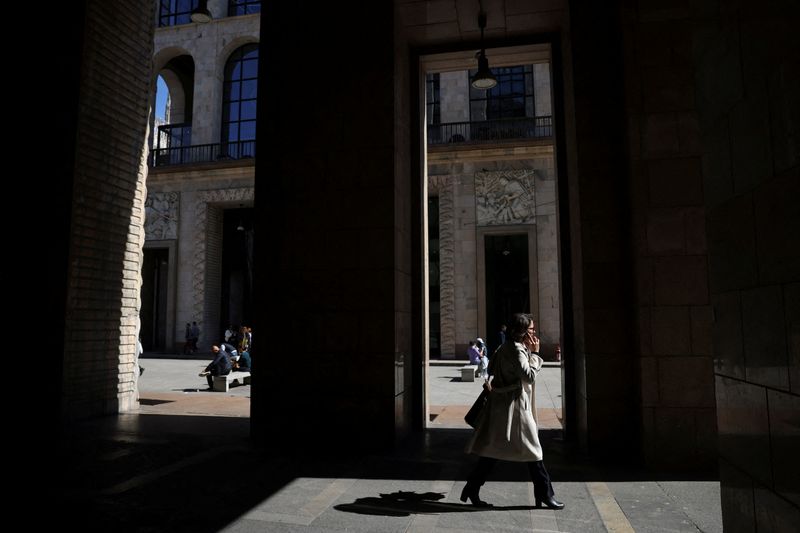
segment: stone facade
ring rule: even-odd
[[[253,164],[234,166],[219,166],[203,169],[152,169],[148,181],[149,197],[159,196],[178,199],[177,222],[175,236],[164,239],[148,239],[147,246],[172,249],[169,261],[177,266],[169,281],[169,297],[174,300],[173,312],[167,316],[167,347],[179,351],[183,345],[185,323],[196,321],[201,329],[200,347],[206,350],[216,339],[216,327],[210,332],[207,325],[219,323],[222,229],[222,213],[227,208],[252,207],[254,202]]]
[[[222,112],[222,83],[225,65],[232,52],[246,44],[259,42],[260,14],[255,14],[232,17],[227,17],[227,2],[211,0],[208,4],[214,18],[207,24],[188,24],[157,28],[155,32],[154,68],[153,81],[169,61],[178,56],[187,55],[191,58],[194,68],[193,93],[191,114],[192,132],[192,145],[198,145],[219,142]],[[171,98],[170,123],[181,123],[189,113],[183,107],[184,99]],[[176,78],[166,75],[165,79],[171,94],[182,95]]]
[[[171,267],[168,281],[167,296],[172,303],[166,317],[166,350],[179,351],[184,343],[184,327],[187,322],[197,322],[201,332],[199,346],[203,351],[219,338],[218,325],[221,318],[222,222],[225,209],[252,207],[254,202],[254,160],[242,160],[181,166],[159,166],[152,169],[148,180],[147,219],[147,248],[168,248]],[[259,14],[227,17],[227,2],[211,1],[207,5],[214,18],[207,24],[189,24],[158,28],[155,32],[154,69],[153,78],[162,73],[170,93],[168,115],[173,118],[172,123],[181,123],[184,116],[191,116],[191,145],[220,143],[222,116],[222,91],[225,65],[231,53],[246,44],[259,42]],[[183,86],[176,75],[163,67],[173,58],[189,55],[194,66],[191,109],[182,107],[188,103]]]
[[[534,244],[529,256],[536,260],[529,263],[532,311],[537,320],[542,337],[542,352],[546,358],[553,358],[556,344],[560,343],[559,269],[555,198],[555,176],[552,144],[527,141],[527,146],[499,147],[492,145],[474,145],[467,149],[432,148],[428,155],[428,192],[439,199],[440,342],[442,359],[464,358],[468,341],[480,337],[487,339],[492,349],[496,332],[486,324],[484,241],[486,235],[530,233],[529,242]]]

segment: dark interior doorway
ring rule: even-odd
[[[220,323],[218,329],[220,338],[229,324],[238,327],[244,325],[252,326],[253,307],[252,294],[253,264],[253,209],[249,208],[225,209],[223,223],[222,266],[221,301]]]
[[[144,259],[142,269],[141,310],[141,337],[143,349],[147,351],[166,351],[167,319],[167,281],[169,261],[169,250],[165,248],[150,248],[144,250]]]
[[[528,252],[528,236],[523,233],[513,235],[485,235],[486,298],[486,332],[496,332],[512,313],[521,312],[530,312],[530,286]]]

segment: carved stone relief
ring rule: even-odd
[[[177,239],[178,211],[179,196],[177,192],[161,192],[148,194],[145,203],[145,233],[146,239],[154,240]]]
[[[534,182],[535,172],[531,168],[521,170],[512,170],[477,172],[475,176],[477,226],[524,224],[535,223],[535,201]]]
[[[442,355],[455,353],[456,334],[455,329],[455,236],[455,181],[453,176],[439,176],[437,187],[439,194],[439,240],[440,280],[440,347]]]
[[[428,195],[438,196],[442,190],[446,189],[452,177],[445,175],[428,175]]]

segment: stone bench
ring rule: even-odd
[[[240,384],[249,385],[251,378],[251,373],[248,371],[233,371],[226,375],[212,376],[213,382],[213,391],[228,392],[230,384],[235,380],[239,380]]]
[[[468,381],[473,382],[475,381],[475,376],[478,366],[479,365],[466,365],[461,368],[461,381],[464,382]]]

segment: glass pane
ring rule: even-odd
[[[237,80],[241,79],[242,67],[240,62],[236,61],[237,62],[229,63],[229,69],[226,74],[229,79],[233,80]]]
[[[243,55],[242,54],[243,59],[256,59],[257,61],[258,55],[258,45],[253,44],[249,45],[245,45],[241,50]]]
[[[232,123],[228,125],[228,135],[227,140],[230,142],[238,140],[239,130],[239,123]]]
[[[238,121],[240,118],[239,114],[240,106],[239,102],[232,102],[228,104],[228,121]]]
[[[256,138],[256,123],[257,122],[253,121],[240,122],[240,128],[239,135],[241,140],[252,140]]]
[[[241,120],[256,120],[256,100],[241,101]]]
[[[481,121],[486,120],[486,101],[482,101],[474,101],[470,103],[470,107],[471,113],[470,117],[472,121]]]
[[[509,116],[516,117],[525,116],[525,106],[523,97],[515,97],[508,100],[508,114],[505,116]]]
[[[253,59],[248,59],[243,62],[243,78],[256,78],[258,71],[258,62],[257,58]]]
[[[241,99],[253,99],[257,97],[257,80],[250,80],[246,81],[243,81],[241,85],[242,86]]]
[[[226,96],[226,100],[238,100],[241,98],[240,94],[240,90],[241,86],[240,82],[232,82],[229,86],[229,90]]]

